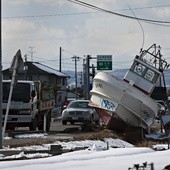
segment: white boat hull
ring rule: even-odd
[[[91,93],[90,105],[95,107],[97,111],[103,120],[104,124],[108,125],[114,122],[113,119],[119,120],[121,125],[122,122],[122,127],[124,127],[124,123],[130,126],[141,127],[148,130],[148,129],[152,123],[153,124],[155,117],[157,113],[158,107],[154,100],[153,100],[147,95],[143,93],[139,90],[135,88],[131,85],[105,72],[100,72],[94,77],[93,82],[93,88],[90,93]]]

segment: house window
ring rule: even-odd
[[[65,85],[66,83],[66,79],[64,78],[62,78],[62,85]]]
[[[33,76],[31,75],[29,75],[28,79],[32,81],[33,80]]]
[[[58,78],[56,78],[56,83],[58,86]]]
[[[57,77],[56,79],[57,85],[61,85],[61,78]]]

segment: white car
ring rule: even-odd
[[[72,124],[74,124],[76,122],[83,122],[87,121],[91,123],[94,122],[97,124],[99,124],[99,119],[100,121],[99,117],[94,108],[91,107],[87,104],[89,104],[89,100],[73,100],[75,101],[71,101],[66,108],[62,112],[62,124],[65,125],[66,125],[68,121],[69,122]]]

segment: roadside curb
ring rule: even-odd
[[[43,157],[48,157],[52,156],[61,155],[61,154],[71,152],[80,150],[87,149],[87,147],[82,147],[71,149],[63,149],[61,145],[51,145],[49,149],[48,151],[48,149],[40,150],[0,150],[0,155],[1,155],[5,156],[1,158],[0,161],[7,161],[18,160],[33,159],[42,158],[42,156],[40,155],[39,157],[37,156],[34,158],[30,158],[26,156],[29,154],[48,154],[47,155]],[[21,156],[20,157],[16,156],[18,155],[21,154]]]

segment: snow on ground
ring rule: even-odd
[[[90,140],[78,141],[63,142],[57,141],[53,144],[59,144],[65,149],[71,149],[79,147],[82,148],[87,148],[82,150],[66,153],[57,156],[35,159],[24,160],[10,161],[2,161],[0,164],[0,170],[29,170],[33,169],[40,170],[57,170],[55,169],[64,170],[89,170],[93,169],[100,170],[126,170],[130,167],[133,168],[134,164],[138,164],[142,165],[146,162],[149,164],[153,163],[154,170],[163,170],[164,166],[170,165],[170,150],[168,150],[168,145],[155,145],[154,148],[161,148],[162,151],[156,151],[150,148],[142,147],[136,147],[122,140],[118,139],[107,138],[102,141],[98,140],[94,141]],[[44,148],[49,149],[50,145],[46,144],[42,146],[36,146],[24,147],[16,148],[21,150],[25,149],[29,150],[33,149],[40,149]],[[35,158],[41,155],[39,154],[30,154],[26,156],[30,158]],[[16,156],[20,157],[25,156],[22,152]],[[42,157],[49,156],[44,154],[42,154]],[[0,155],[1,159],[3,158],[3,155]],[[10,148],[4,148],[3,150],[8,149]],[[108,145],[109,149],[107,150]]]
[[[25,134],[15,135],[15,138],[21,139],[22,138],[38,138],[43,137],[41,138],[46,138],[48,134],[46,133],[37,133],[33,134]]]

